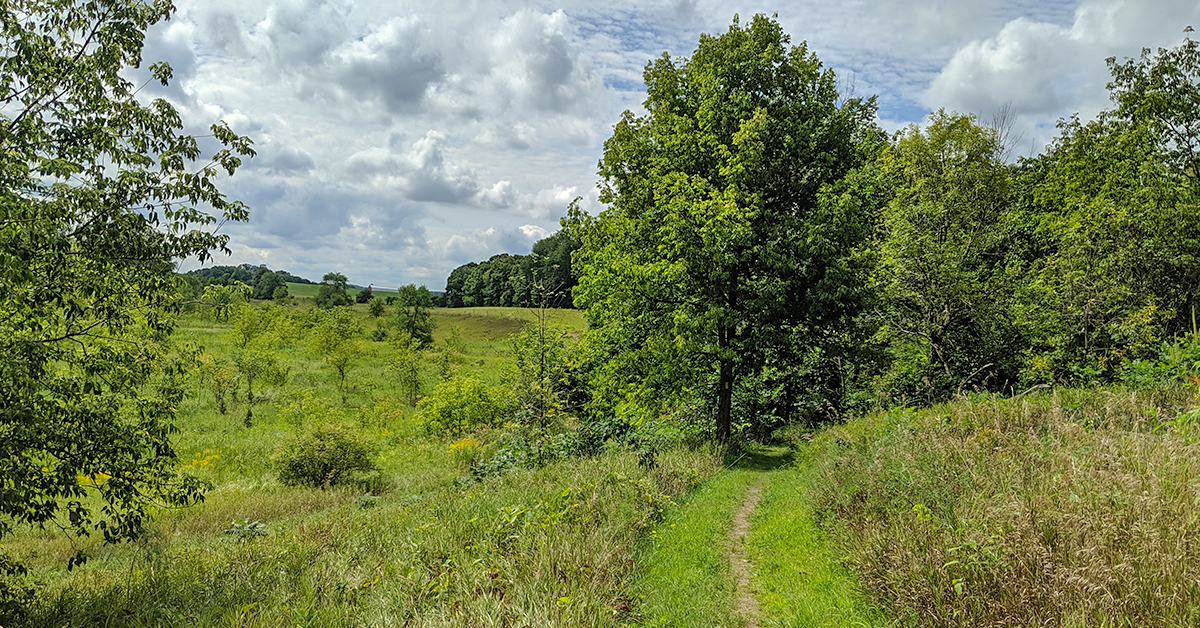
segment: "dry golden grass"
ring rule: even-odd
[[[879,413],[823,434],[816,442],[820,481],[812,485],[822,521],[838,541],[865,588],[903,622],[914,620],[922,626],[1200,626],[1200,453],[1194,426],[1170,421],[1195,403],[1192,389],[1176,388],[1154,391],[1065,390],[1017,400],[958,400],[926,410]]]

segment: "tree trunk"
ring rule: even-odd
[[[723,356],[718,357],[719,365],[719,378],[718,403],[716,427],[716,435],[718,440],[723,443],[729,440],[731,433],[732,392],[734,377],[733,361],[730,357]],[[722,353],[729,347],[732,330],[726,327],[721,327],[719,331],[719,347]]]

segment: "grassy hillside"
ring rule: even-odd
[[[26,531],[8,539],[5,550],[25,561],[43,588],[32,614],[20,626],[176,626],[191,625],[289,626],[598,625],[613,622],[630,603],[625,585],[637,541],[673,498],[714,472],[720,459],[703,452],[663,451],[652,469],[640,464],[636,453],[615,451],[595,458],[567,458],[540,468],[520,468],[479,482],[470,479],[470,464],[510,445],[501,431],[482,430],[472,435],[427,434],[416,411],[397,397],[388,367],[390,343],[363,342],[364,353],[350,370],[351,393],[346,407],[341,406],[334,374],[301,335],[276,341],[268,348],[287,369],[286,383],[259,386],[255,404],[248,404],[244,388],[223,414],[218,411],[210,386],[194,375],[179,414],[180,468],[211,483],[205,503],[191,508],[161,511],[144,542],[106,547],[97,539],[70,540],[55,530]],[[377,472],[346,485],[324,489],[283,485],[271,457],[296,434],[322,423],[336,424],[376,451]],[[463,346],[459,374],[475,373],[499,385],[507,356],[506,337],[528,319],[528,312],[489,310],[437,312],[437,352],[445,338],[457,337]],[[202,360],[226,360],[236,353],[230,324],[203,318],[181,320],[179,341],[203,348]],[[69,572],[63,567],[78,547],[93,556],[88,563]],[[557,312],[553,319],[581,330],[578,312]],[[356,309],[356,315],[368,330],[375,321]]]
[[[26,563],[42,591],[24,626],[387,626],[662,626],[747,625],[747,595],[761,626],[1191,626],[1200,621],[1200,433],[1194,388],[1061,390],[1012,399],[981,396],[925,409],[879,411],[818,433],[780,435],[784,447],[744,446],[723,464],[718,451],[659,444],[657,454],[615,446],[593,457],[547,455],[546,462],[478,476],[474,464],[529,453],[514,424],[466,433],[431,433],[397,387],[396,346],[364,339],[388,318],[371,318],[363,304],[346,309],[363,331],[343,405],[335,371],[314,349],[313,308],[258,305],[277,315],[269,340],[254,351],[274,356],[285,374],[276,382],[260,381],[249,404],[244,381],[222,414],[210,380],[213,367],[231,368],[238,353],[235,325],[197,316],[180,320],[177,340],[202,352],[179,410],[179,467],[212,484],[203,505],[159,511],[147,537],[136,545],[104,546],[100,539],[69,539],[55,529],[24,531],[7,539],[5,550]],[[536,318],[528,309],[435,309],[435,344],[420,361],[423,395],[438,383],[440,356],[454,348],[454,375],[475,377],[496,396],[512,385],[511,335]],[[284,485],[276,457],[299,436],[329,424],[372,452],[376,468],[326,488]],[[550,311],[550,324],[576,337],[585,327],[578,310]],[[753,567],[737,579],[728,561],[737,547]],[[93,558],[70,572],[64,566],[78,548]],[[729,537],[736,516],[749,524],[744,538]],[[746,510],[749,491],[762,494],[757,510]]]
[[[842,561],[852,566],[865,590],[899,620],[926,626],[1200,626],[1200,432],[1197,428],[1194,387],[1144,391],[1113,389],[1060,390],[1017,399],[962,399],[920,411],[902,409],[876,413],[822,433],[801,448],[806,460],[796,468],[795,484],[802,487]]]

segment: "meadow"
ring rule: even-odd
[[[1195,386],[1176,384],[1038,391],[1024,396],[968,395],[925,409],[883,408],[820,430],[785,427],[764,444],[737,440],[727,449],[682,438],[615,442],[583,452],[577,439],[580,426],[568,414],[536,429],[514,423],[511,404],[495,424],[472,418],[458,430],[430,421],[431,397],[481,394],[487,403],[510,404],[522,379],[514,357],[522,329],[541,320],[569,345],[586,329],[580,311],[501,308],[432,309],[433,344],[415,359],[422,402],[415,407],[400,385],[392,310],[373,318],[364,304],[342,309],[355,331],[344,387],[333,364],[317,348],[323,314],[305,295],[293,295],[284,306],[258,303],[222,322],[200,312],[181,317],[174,337],[181,353],[194,356],[174,440],[180,469],[209,483],[205,501],[191,508],[158,508],[148,534],[135,544],[105,545],[100,538],[71,538],[57,528],[22,531],[6,540],[5,550],[28,565],[39,592],[21,626],[947,626],[1191,626],[1200,620],[1200,545],[1200,433]],[[371,464],[326,483],[288,483],[282,456],[317,433],[352,447],[336,455],[370,457]],[[249,353],[271,357],[275,376],[261,376],[251,399],[237,361]],[[234,383],[220,408],[214,374],[223,367]],[[81,567],[65,568],[78,549],[91,556]],[[730,556],[744,556],[750,571],[739,577]],[[746,520],[745,537],[731,538],[738,516]],[[270,323],[250,339],[256,315]],[[761,496],[748,511],[746,498],[752,491]],[[446,381],[476,384],[443,388]]]
[[[819,434],[805,447],[795,480],[831,542],[836,557],[855,571],[862,588],[900,623],[925,626],[1196,626],[1200,621],[1200,467],[1196,387],[1170,384],[1147,389],[1108,387],[1054,390],[1017,398],[992,397],[962,398],[921,410],[897,409],[876,412]]]
[[[273,626],[605,625],[623,621],[633,608],[627,587],[637,543],[675,498],[716,471],[721,459],[712,450],[677,448],[659,453],[651,469],[634,452],[615,450],[588,457],[564,457],[482,478],[472,478],[471,465],[502,447],[503,426],[476,429],[472,434],[428,433],[417,410],[398,395],[388,365],[391,344],[361,340],[362,353],[350,370],[346,404],[339,399],[336,374],[313,351],[302,334],[266,344],[287,373],[277,384],[260,385],[252,405],[243,389],[221,413],[200,368],[190,377],[175,440],[181,469],[211,483],[204,503],[186,509],[160,509],[148,535],[136,544],[105,546],[100,539],[71,539],[56,529],[26,531],[9,538],[4,549],[25,561],[42,590],[23,626],[141,626],[208,625]],[[434,310],[436,326],[433,354],[455,345],[455,376],[477,377],[496,389],[504,387],[510,366],[509,337],[535,317],[524,309]],[[318,423],[337,424],[374,450],[375,472],[354,482],[322,487],[284,485],[272,457],[292,436]],[[179,321],[178,343],[221,361],[236,352],[235,325],[195,314]],[[583,329],[578,311],[555,311],[546,318],[568,335]],[[92,556],[87,563],[68,572],[66,562],[80,548]],[[360,304],[351,309],[364,330],[377,323]],[[421,369],[431,386],[438,378],[431,354]],[[304,307],[276,308],[301,318],[311,311]]]

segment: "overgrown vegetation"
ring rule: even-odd
[[[820,435],[813,443],[820,473],[811,486],[818,515],[865,588],[899,617],[928,626],[1030,625],[1101,626],[1187,626],[1200,621],[1199,550],[1189,539],[1200,532],[1199,496],[1195,480],[1200,469],[1196,424],[1188,412],[1197,405],[1196,388],[1180,386],[1144,392],[1124,389],[1063,389],[1016,398],[960,399],[919,411],[901,409],[878,412]]]
[[[890,137],[875,124],[874,101],[839,94],[835,75],[765,15],[702,40],[691,58],[665,55],[647,65],[645,115],[624,114],[604,148],[599,216],[569,206],[560,231],[525,256],[499,256],[454,270],[441,297],[413,284],[382,300],[334,271],[290,296],[283,274],[253,267],[191,279],[172,276],[170,261],[223,248],[226,238],[190,228],[246,218],[246,208],[215,191],[215,169],[187,170],[200,153],[167,103],[139,104],[120,70],[138,59],[144,29],[171,14],[171,4],[109,0],[93,5],[24,5],[6,9],[5,35],[19,53],[6,64],[3,205],[0,268],[0,465],[0,622],[24,625],[651,625],[735,623],[721,538],[752,470],[735,465],[664,521],[678,499],[722,468],[722,453],[757,456],[748,441],[800,434],[798,466],[755,484],[767,495],[746,547],[760,568],[754,587],[777,625],[853,622],[956,626],[1194,625],[1200,621],[1200,511],[1200,334],[1195,327],[1200,285],[1199,49],[1194,41],[1110,65],[1115,108],[1090,121],[1066,120],[1046,154],[1010,163],[1004,122],[943,111]],[[251,143],[217,124],[215,164],[232,175]],[[526,309],[436,310],[436,305],[526,305]],[[48,99],[45,80],[62,82],[67,99]],[[103,34],[93,48],[79,43],[80,27]],[[57,143],[51,127],[85,129]],[[115,114],[93,125],[92,110]],[[48,78],[46,67],[74,68]]]

